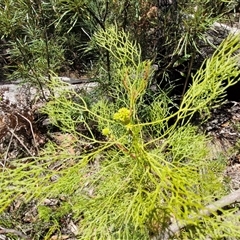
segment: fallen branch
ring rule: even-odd
[[[231,193],[217,201],[211,204],[207,205],[204,209],[200,211],[198,215],[200,216],[199,219],[202,216],[209,216],[214,212],[223,208],[224,207],[229,205],[235,202],[240,199],[240,189],[237,190]],[[167,240],[174,236],[176,234],[182,229],[185,227],[187,227],[188,223],[184,222],[176,222],[171,224],[165,231],[160,233],[159,235],[154,237],[152,240]],[[193,218],[191,217],[193,216],[189,216],[189,219]]]
[[[30,240],[31,238],[27,236],[20,231],[13,229],[8,229],[0,226],[0,234],[12,234],[21,238],[21,239]]]
[[[226,24],[216,22],[211,26],[216,27],[217,27],[227,31],[231,34],[238,34],[240,33],[240,29],[226,25]]]

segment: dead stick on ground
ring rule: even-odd
[[[13,134],[11,134],[11,136],[7,149],[5,153],[4,161],[2,165],[3,167],[3,171],[4,171],[6,164],[8,156],[8,155],[10,148],[10,147],[12,143],[13,138]],[[13,131],[13,133],[16,129],[16,126],[18,125],[16,125]]]
[[[33,155],[30,150],[26,147],[19,137],[13,132],[15,131],[12,131],[12,130],[8,128],[9,132],[11,132],[11,133],[19,142],[25,149],[31,157],[32,155],[33,157]]]
[[[199,219],[202,216],[209,216],[214,212],[215,212],[220,209],[233,203],[240,199],[240,189],[237,190],[223,197],[219,200],[207,206],[202,210],[200,211],[198,215],[200,216]],[[157,236],[152,239],[153,240],[167,240],[174,236],[177,233],[183,228],[187,226],[188,224],[189,223],[180,222],[178,223],[172,223],[167,229],[167,230],[161,233]],[[189,218],[194,218],[191,216],[189,216]]]
[[[0,226],[0,234],[12,234],[17,236],[21,238],[22,239],[30,240],[30,237],[27,236],[20,231],[13,229],[8,229]]]
[[[26,118],[26,117],[19,113],[16,113],[23,118],[29,123],[32,135],[33,136],[34,146],[36,149],[38,154],[39,152],[39,151],[37,147],[37,144],[35,136],[33,129],[32,123],[31,123],[29,119]]]

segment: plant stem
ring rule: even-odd
[[[208,205],[196,215],[200,216],[199,219],[202,216],[210,216],[212,213],[217,211],[218,210],[222,209],[222,208],[234,203],[235,202],[240,199],[240,189],[237,190],[223,197],[219,200],[218,200],[213,203]],[[157,236],[151,239],[154,240],[167,240],[171,238],[176,234],[182,229],[185,227],[187,227],[188,223],[186,222],[174,222],[163,232],[162,232]],[[188,219],[192,219],[194,218],[190,215],[189,215]]]

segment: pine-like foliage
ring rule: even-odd
[[[234,224],[238,217],[233,214],[235,210],[221,210],[221,216],[214,212],[210,215],[199,215],[205,206],[227,193],[223,182],[222,171],[223,165],[216,169],[215,164],[209,160],[208,139],[186,120],[191,118],[197,112],[206,112],[215,104],[219,104],[226,88],[235,83],[239,70],[237,69],[238,57],[235,53],[240,46],[240,36],[231,36],[226,40],[193,78],[193,84],[185,95],[178,111],[171,114],[166,108],[170,108],[171,101],[165,97],[156,99],[145,112],[149,120],[144,122],[142,116],[145,94],[152,75],[151,61],[141,61],[139,46],[130,41],[127,34],[114,28],[110,28],[105,31],[101,30],[93,38],[97,45],[109,51],[112,60],[113,84],[106,96],[100,95],[95,99],[88,101],[83,96],[66,87],[59,81],[52,79],[52,90],[58,92],[42,111],[48,114],[53,124],[59,127],[68,137],[60,146],[50,141],[38,157],[18,160],[11,163],[11,168],[2,168],[0,186],[1,191],[0,208],[2,213],[15,200],[19,198],[26,202],[38,200],[39,221],[51,222],[53,226],[46,235],[57,229],[59,216],[71,213],[78,224],[78,239],[125,239],[138,240],[155,238],[160,239],[172,222],[184,223],[184,228],[176,235],[174,239],[218,239],[227,236],[240,237],[238,226]],[[50,199],[61,198],[61,202],[57,209],[44,206],[43,202],[46,198]],[[168,127],[168,119],[175,119],[175,123]],[[158,131],[157,138],[154,132]],[[94,91],[89,94],[94,96]]]

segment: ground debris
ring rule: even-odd
[[[29,156],[35,156],[38,154],[39,148],[43,146],[46,142],[46,138],[44,135],[45,130],[43,128],[41,122],[36,120],[36,111],[29,106],[23,104],[20,101],[19,104],[12,103],[7,99],[2,99],[0,102],[0,157],[1,165],[5,167],[9,159],[15,159],[20,157]]]
[[[223,104],[218,108],[212,110],[211,117],[201,127],[212,139],[210,148],[211,148],[213,159],[217,159],[220,155],[224,156],[224,159],[227,159],[227,167],[224,174],[228,179],[230,188],[232,191],[240,189],[240,102],[228,101]]]

